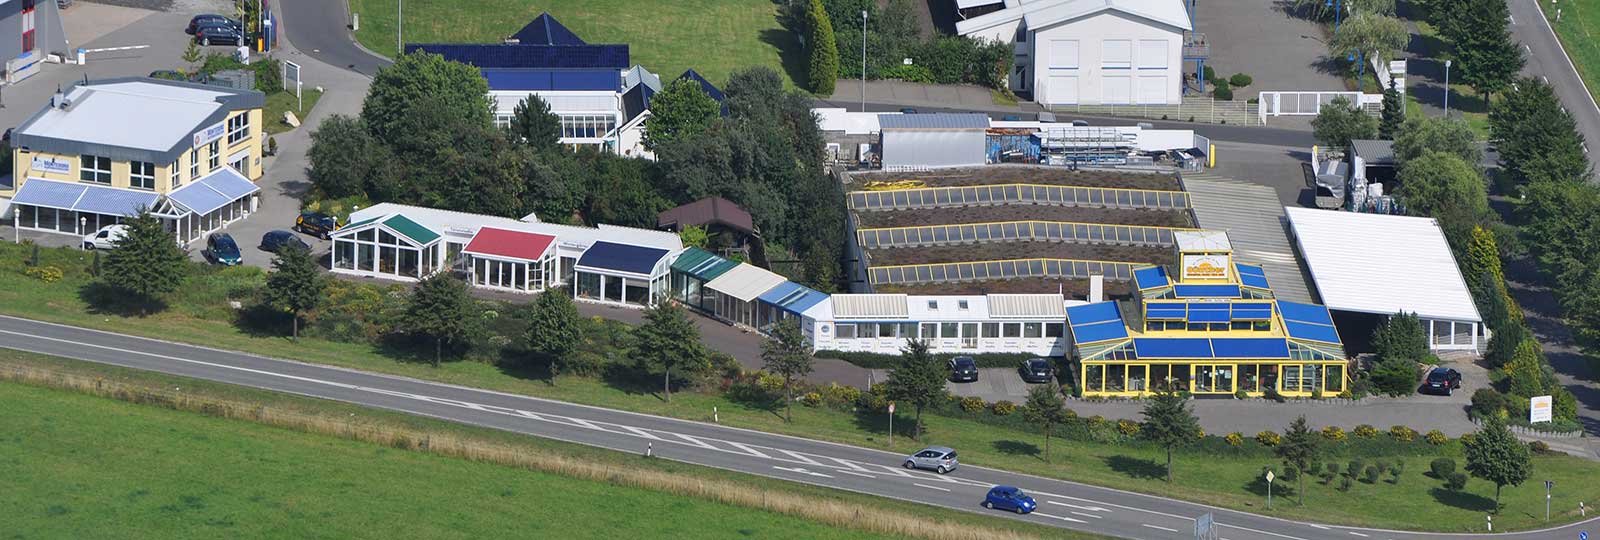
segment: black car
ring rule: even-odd
[[[974,382],[978,380],[978,369],[973,358],[964,356],[961,356],[950,359],[949,364],[951,372],[950,380],[954,382]]]
[[[1436,393],[1448,396],[1452,394],[1452,390],[1461,389],[1461,375],[1456,369],[1441,367],[1435,367],[1429,371],[1422,386],[1422,391],[1426,393]]]
[[[273,230],[263,235],[260,246],[261,250],[273,253],[276,253],[285,247],[291,245],[296,245],[309,251],[310,247],[291,232],[282,230]]]
[[[245,40],[242,29],[230,23],[209,22],[197,27],[194,35],[197,42],[204,46],[223,44],[232,45],[242,44]]]
[[[242,28],[242,25],[237,21],[223,15],[217,14],[199,14],[191,18],[191,20],[185,30],[186,34],[194,35],[201,26],[223,24],[230,25],[236,28]]]
[[[338,228],[336,217],[317,212],[303,212],[296,218],[295,230],[310,235],[325,239]]]
[[[242,264],[242,255],[240,250],[231,235],[224,233],[213,233],[207,237],[206,247],[203,251],[203,255],[214,264],[229,266]]]
[[[1019,367],[1019,373],[1023,381],[1029,383],[1047,383],[1051,382],[1054,373],[1049,361],[1043,358],[1034,358],[1023,361]]]

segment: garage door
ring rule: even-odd
[[[1132,78],[1128,76],[1102,76],[1102,104],[1127,104],[1132,102]]]
[[[1164,75],[1160,76],[1141,76],[1139,79],[1139,104],[1163,104],[1167,103],[1168,87],[1168,78]]]
[[[1079,104],[1079,78],[1075,75],[1051,75],[1048,80],[1048,85],[1046,89],[1046,103],[1060,105]]]

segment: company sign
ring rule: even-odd
[[[1228,257],[1224,255],[1195,255],[1191,254],[1182,256],[1182,279],[1227,279],[1230,274],[1228,266]]]
[[[36,156],[32,158],[32,169],[41,172],[61,174],[69,174],[71,170],[71,165],[70,161],[51,157]]]
[[[1552,396],[1538,396],[1530,398],[1529,423],[1548,422],[1552,421],[1552,409],[1553,403]]]
[[[226,127],[224,122],[219,122],[214,125],[201,130],[197,132],[193,135],[193,147],[199,147],[205,145],[222,137],[226,131]]]

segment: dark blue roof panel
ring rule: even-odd
[[[701,87],[704,92],[718,102],[722,104],[721,113],[724,116],[728,116],[729,112],[725,94],[718,88],[693,69],[689,69],[680,75],[679,79],[685,79],[697,82]]]
[[[584,41],[547,13],[543,13],[510,37],[522,44],[557,45],[585,45]]]
[[[577,263],[578,266],[602,270],[610,270],[645,275],[650,275],[658,262],[668,254],[667,250],[638,246],[600,241],[594,243],[584,253]]]
[[[1286,321],[1296,321],[1329,326],[1333,325],[1330,313],[1325,306],[1299,303],[1277,300],[1278,310]]]
[[[469,64],[481,68],[611,68],[621,70],[630,67],[628,45],[535,45],[513,44],[407,44],[405,50],[407,54],[420,51],[441,55],[447,60]]]
[[[1134,338],[1134,343],[1136,356],[1141,359],[1150,358],[1212,358],[1211,340],[1204,338]]]
[[[582,69],[562,70],[540,69],[486,68],[479,70],[488,83],[490,90],[513,91],[617,91],[621,85],[621,73],[613,69]]]
[[[629,89],[622,97],[624,109],[624,122],[629,122],[640,115],[649,108],[649,103],[655,92],[648,84],[636,84],[633,88]]]
[[[1126,327],[1119,321],[1110,321],[1099,323],[1073,326],[1071,330],[1075,344],[1082,344],[1127,338],[1128,334]]]
[[[1291,338],[1331,343],[1340,343],[1340,339],[1335,328],[1331,326],[1292,321],[1285,321],[1285,331]]]
[[[1185,305],[1180,303],[1162,303],[1160,304],[1147,304],[1146,319],[1153,319],[1182,320],[1187,317],[1187,310]]]
[[[1235,263],[1235,267],[1238,273],[1242,275],[1249,275],[1264,276],[1265,274],[1264,269],[1259,266],[1240,263]]]
[[[1180,284],[1174,286],[1175,297],[1184,298],[1237,298],[1241,296],[1240,288],[1236,285],[1188,285]]]
[[[1143,290],[1167,286],[1171,283],[1163,267],[1157,266],[1137,269],[1133,271],[1134,278],[1138,289]]]
[[[1270,287],[1268,280],[1264,275],[1257,275],[1240,273],[1239,278],[1243,286],[1261,289],[1269,289]]]
[[[1121,320],[1120,313],[1115,302],[1108,301],[1070,307],[1065,310],[1070,325],[1081,325]]]
[[[1216,338],[1211,340],[1215,358],[1265,358],[1276,359],[1289,358],[1287,342],[1284,338]]]

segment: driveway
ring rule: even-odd
[[[1240,72],[1252,75],[1253,85],[1235,93],[1241,101],[1260,91],[1344,91],[1342,79],[1327,69],[1327,50],[1321,25],[1284,13],[1284,0],[1229,0],[1199,2],[1195,15],[1196,30],[1205,34],[1210,45],[1210,56],[1206,64],[1213,67],[1218,77],[1227,77]]]

